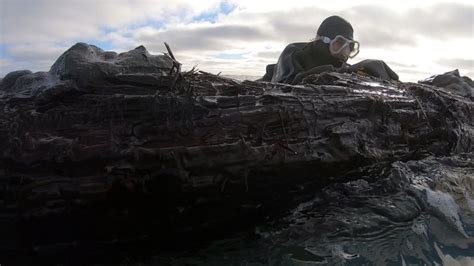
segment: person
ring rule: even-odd
[[[387,80],[391,79],[398,80],[398,75],[386,65],[383,61],[377,60],[366,60],[351,66],[346,63],[349,58],[354,58],[359,52],[359,43],[353,39],[354,30],[351,24],[340,16],[330,16],[324,20],[318,28],[316,38],[309,42],[291,43],[282,52],[276,64],[267,65],[266,73],[261,80],[280,83],[297,84],[301,82],[305,77],[312,74],[316,74],[328,71],[347,72],[361,72]]]

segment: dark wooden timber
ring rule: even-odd
[[[116,249],[125,243],[150,239],[169,244],[179,236],[189,242],[199,238],[212,238],[222,233],[234,231],[285,210],[316,189],[329,183],[357,178],[351,172],[376,163],[383,164],[435,155],[439,156],[473,151],[474,136],[473,101],[435,87],[412,83],[384,82],[357,75],[330,73],[308,77],[303,85],[293,86],[250,81],[240,82],[204,72],[189,71],[163,78],[159,84],[129,77],[89,84],[84,90],[68,89],[67,83],[60,88],[34,95],[0,91],[0,254],[6,256],[64,254],[80,250],[81,254],[93,254]]]

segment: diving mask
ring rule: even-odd
[[[345,58],[345,59],[350,58],[354,58],[359,52],[359,42],[348,39],[341,35],[337,35],[332,41],[329,37],[323,36],[318,36],[317,39],[322,41],[327,44],[329,44],[329,49],[332,55],[336,57],[340,57],[341,56]]]

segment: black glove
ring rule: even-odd
[[[372,76],[380,78],[386,80],[399,80],[398,76],[384,61],[380,60],[367,59],[355,64],[347,67],[347,72],[362,72]]]
[[[320,74],[324,72],[336,71],[334,70],[337,70],[331,65],[322,65],[310,69],[310,70],[303,72],[298,73],[295,77],[291,83],[292,84],[297,84],[299,83],[306,77],[313,74]]]

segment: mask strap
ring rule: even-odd
[[[316,40],[320,40],[324,43],[328,44],[332,41],[329,37],[323,36],[317,36]]]

